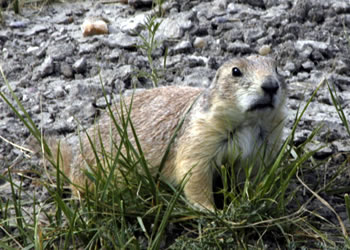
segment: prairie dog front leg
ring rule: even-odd
[[[181,171],[178,173],[178,177],[185,178],[186,184],[185,182],[184,192],[186,197],[190,203],[199,208],[204,208],[214,212],[214,208],[213,187],[213,175],[211,167],[208,162],[204,163],[199,160],[197,165],[192,165],[194,161],[185,161],[180,162],[180,165],[178,169],[183,170],[188,169],[188,171]]]

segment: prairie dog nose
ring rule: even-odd
[[[279,88],[279,81],[275,78],[271,76],[268,76],[264,81],[261,86],[264,92],[272,96],[272,95],[276,94]]]

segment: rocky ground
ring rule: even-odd
[[[19,15],[9,11],[3,12],[0,27],[0,64],[13,90],[38,126],[48,134],[60,136],[70,136],[76,131],[79,121],[82,126],[89,126],[99,114],[99,110],[106,107],[99,74],[102,78],[108,98],[117,99],[118,94],[132,88],[152,88],[152,80],[135,73],[150,72],[150,63],[144,50],[135,46],[143,44],[138,33],[146,34],[142,25],[148,15],[152,13],[148,1],[132,1],[128,4],[104,1],[85,1],[54,4],[40,8],[24,7]],[[156,36],[159,46],[153,52],[153,62],[160,75],[159,85],[171,85],[208,86],[220,64],[231,57],[262,53],[271,49],[271,56],[277,58],[279,73],[285,76],[289,87],[288,105],[289,117],[286,133],[291,129],[298,107],[303,107],[321,81],[326,78],[336,89],[346,116],[350,119],[350,18],[350,2],[346,0],[245,0],[191,1],[169,0],[163,4],[164,17],[156,20],[162,21]],[[296,144],[303,143],[314,129],[323,124],[321,131],[309,149],[314,150],[320,145],[325,145],[315,156],[318,161],[328,159],[315,176],[331,176],[350,155],[350,139],[331,101],[327,85],[322,85],[309,107],[298,127],[295,139]],[[20,161],[24,154],[9,141],[22,146],[30,134],[4,102],[0,99],[0,174],[12,165],[14,169],[28,169],[38,165],[35,159]],[[80,26],[86,18],[92,16],[102,18],[108,22],[109,35],[83,37]],[[349,228],[343,198],[344,193],[333,195],[321,194],[334,207]],[[339,176],[337,188],[350,187],[348,171]],[[5,182],[0,181],[0,197],[5,199],[9,190]],[[336,217],[325,208],[323,215],[336,223]],[[0,91],[9,95],[8,89],[0,78]],[[310,207],[315,209],[321,205],[317,199]],[[27,186],[31,192],[37,191],[28,181]],[[167,51],[166,68],[161,68]],[[317,180],[310,174],[309,184]]]

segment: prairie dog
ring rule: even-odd
[[[284,126],[285,112],[286,85],[277,72],[275,63],[271,58],[258,56],[251,56],[244,58],[238,58],[228,61],[218,69],[210,87],[206,89],[202,88],[172,86],[150,89],[134,95],[132,104],[131,119],[145,156],[150,166],[152,174],[156,174],[162,158],[179,122],[184,118],[184,122],[172,146],[161,174],[162,178],[174,184],[179,184],[186,175],[187,182],[184,188],[185,195],[189,202],[197,207],[214,211],[213,188],[213,174],[215,167],[228,162],[233,159],[245,160],[255,158],[260,148],[264,147],[269,159],[273,158],[273,152],[278,150],[281,144],[281,134]],[[88,181],[83,170],[88,165],[93,168],[95,161],[95,156],[86,135],[81,138],[81,151],[69,162],[64,160],[64,171],[71,181],[78,186],[84,187]],[[96,149],[100,153],[99,132],[103,141],[104,148],[115,152],[120,138],[111,118],[106,112],[95,126],[86,132],[95,143]],[[120,106],[115,104],[112,108],[116,118]],[[135,145],[131,130],[128,128],[129,139]],[[73,191],[77,192],[84,190],[72,185]],[[125,98],[126,105],[129,105],[131,98]],[[111,148],[111,134],[114,142]],[[263,156],[259,158],[263,161],[267,161]]]

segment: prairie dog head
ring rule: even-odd
[[[233,108],[241,113],[254,113],[264,111],[270,112],[279,108],[284,103],[286,94],[286,86],[283,79],[278,75],[275,61],[271,58],[259,56],[250,56],[246,58],[238,58],[227,62],[220,67],[216,75],[211,87],[217,91],[217,98],[227,106]]]

